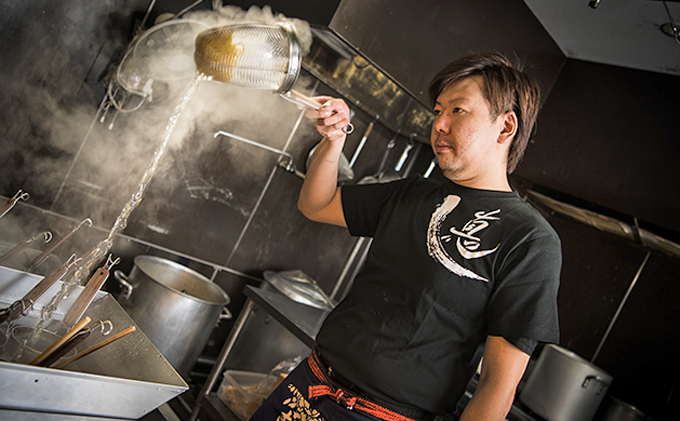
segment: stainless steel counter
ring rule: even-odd
[[[310,348],[314,349],[316,335],[326,317],[330,312],[296,302],[285,296],[275,290],[268,290],[258,289],[248,286],[244,291],[245,295],[255,303],[264,309],[274,318]]]
[[[82,358],[63,369],[46,368],[9,362],[0,361],[0,419],[9,419],[8,411],[15,412],[24,411],[24,415],[38,419],[34,412],[44,416],[53,415],[58,419],[59,415],[137,419],[149,413],[166,402],[187,390],[188,386],[140,330],[137,330],[119,341]],[[0,266],[0,307],[5,307],[21,297],[43,278],[38,276]],[[94,321],[109,320],[114,325],[114,333],[135,324],[109,293],[99,291],[85,314]],[[40,310],[60,288],[58,283],[36,302],[32,313],[20,320],[22,324],[32,325],[29,321],[37,322]],[[53,315],[57,319],[62,317],[83,288],[77,285],[67,299],[62,300]],[[103,338],[93,335],[79,346],[82,351],[99,342]]]

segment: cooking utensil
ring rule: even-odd
[[[72,350],[90,336],[90,330],[85,328],[79,331],[68,340],[48,355],[40,362],[34,365],[42,367],[48,367],[57,361],[63,356]]]
[[[136,330],[135,326],[132,326],[96,344],[72,357],[65,360],[56,364],[53,368],[62,368],[83,357],[113,342],[135,331]]]
[[[611,375],[571,351],[553,344],[548,344],[543,349],[535,365],[529,374],[519,399],[532,411],[549,421],[591,421],[613,379]]]
[[[194,43],[197,35],[202,31],[209,29],[209,25],[200,21],[185,19],[178,19],[165,22],[152,27],[139,37],[133,48],[132,59],[135,67],[144,74],[154,79],[166,81],[178,80],[195,76],[196,68],[192,57],[194,49]]]
[[[34,303],[58,281],[69,277],[75,273],[77,266],[74,261],[70,263],[68,262],[56,267],[37,284],[21,299],[16,301],[9,307],[0,311],[0,324],[8,319],[14,320],[21,316],[24,316],[30,312]]]
[[[43,262],[53,252],[59,247],[75,233],[83,224],[87,223],[91,227],[93,223],[90,218],[86,218],[77,225],[75,226],[67,233],[45,250],[30,263],[27,272],[30,272]]]
[[[321,289],[313,279],[300,270],[278,272],[266,271],[263,273],[266,280],[279,291],[294,301],[314,307],[326,310],[332,310],[335,304]]]
[[[48,231],[39,234],[28,238],[14,247],[6,253],[0,258],[0,264],[5,262],[10,261],[16,257],[41,237],[44,237],[44,242],[45,244],[49,243],[52,239],[52,233]]]
[[[74,335],[42,360],[36,365],[43,367],[49,367],[51,366],[85,340],[91,335],[93,331],[100,327],[102,335],[105,336],[109,334],[113,328],[112,322],[108,321],[101,321],[91,327],[85,327],[81,329]],[[74,358],[77,354],[69,358],[69,359]],[[108,330],[104,327],[108,325]]]
[[[23,192],[20,189],[13,197],[5,201],[5,202],[0,208],[0,219],[4,216],[13,208],[18,200],[28,200],[30,196],[27,192]]]
[[[21,315],[25,315],[29,313],[32,308],[33,302],[34,301],[22,299],[16,301],[9,307],[0,310],[0,323],[2,323],[14,314]]]
[[[403,178],[401,174],[399,173],[407,160],[411,151],[415,147],[414,136],[416,134],[412,134],[409,138],[409,140],[401,154],[394,168],[389,170],[381,171],[375,176],[368,176],[359,181],[359,184],[380,183],[386,183]],[[388,145],[388,150],[394,147],[394,144],[390,145],[394,139]],[[383,164],[388,156],[387,155],[383,159]],[[408,173],[408,169],[407,171],[404,173]]]
[[[108,278],[111,267],[120,262],[120,257],[114,261],[109,256],[105,265],[97,270],[88,282],[85,287],[64,317],[63,322],[67,327],[73,326],[82,316],[94,298],[95,295],[100,289]]]
[[[373,128],[374,124],[375,121],[371,121],[368,126],[361,139],[349,163],[349,168],[353,168],[354,165],[365,144],[365,143]]]
[[[322,104],[309,97],[304,95],[298,91],[291,89],[289,91],[280,93],[281,97],[297,105],[299,105],[309,109],[312,109],[318,111],[322,109],[325,104]],[[350,123],[342,129],[346,134],[351,134],[354,130],[354,126]],[[352,117],[352,113],[350,113],[350,120]]]
[[[134,260],[134,267],[127,278],[121,271],[114,271],[115,279],[124,278],[131,288],[128,299],[128,289],[123,290],[119,297],[119,302],[149,339],[181,375],[189,376],[197,358],[207,342],[218,320],[231,317],[225,306],[230,302],[229,296],[217,285],[202,275],[178,263],[154,256],[137,256]]]
[[[322,109],[323,105],[293,89],[301,68],[301,59],[300,46],[292,26],[287,21],[273,25],[257,24],[239,24],[210,29],[202,32],[196,37],[194,59],[198,72],[210,80],[237,85],[248,88],[271,90],[286,99],[298,105],[316,110]],[[354,130],[350,123],[344,130],[348,134]]]
[[[43,360],[55,351],[75,335],[88,324],[91,320],[89,316],[86,316],[75,326],[71,329],[58,340],[35,359],[28,364],[32,365],[36,365],[40,364]]]
[[[423,175],[424,178],[429,178],[438,162],[436,155],[435,157],[433,157],[427,169]]]
[[[9,329],[7,340],[2,350],[2,355],[0,359],[18,364],[27,365],[55,342],[60,339],[60,336],[51,331],[45,329],[24,325],[18,325]],[[3,394],[0,394],[0,398],[5,395],[8,386],[4,384]],[[3,381],[7,378],[3,376]],[[74,350],[73,355],[77,354]]]
[[[271,90],[280,93],[290,91],[298,76],[301,62],[299,42],[288,22],[274,25],[252,24],[239,24],[210,29],[202,32],[196,37],[194,59],[198,71],[212,80],[228,83],[250,88]]]
[[[392,139],[388,143],[383,154],[380,164],[374,175],[369,175],[362,178],[357,184],[370,184],[374,183],[383,182],[380,177],[385,174],[384,169],[387,162],[389,156],[392,150],[396,145],[396,139],[399,133],[395,133]]]
[[[646,414],[635,407],[612,396],[610,396],[604,406],[598,412],[597,421],[641,421],[652,420],[645,415]]]
[[[397,172],[401,171],[403,165],[406,161],[412,148],[414,147],[414,142],[413,135],[409,136],[409,141],[405,147],[400,158],[395,166],[394,170]]]
[[[141,419],[159,406],[188,390],[188,385],[152,344],[138,327],[136,332],[110,346],[104,347],[91,356],[83,358],[62,370],[26,365],[58,339],[61,335],[50,336],[40,351],[19,363],[0,361],[0,377],[1,381],[0,408],[23,408],[31,414],[44,415],[48,418],[121,419]],[[4,267],[0,267],[0,301],[13,302],[22,296],[43,277]],[[123,328],[134,325],[129,316],[110,293],[100,291],[86,314],[94,320],[109,320],[116,326]],[[64,360],[103,339],[94,334],[96,341],[92,337],[59,361]],[[64,314],[75,298],[70,296],[60,302],[57,310]],[[26,325],[20,325],[29,333],[36,328]],[[3,350],[6,351],[11,342],[9,336]],[[73,290],[81,290],[83,286],[75,285]],[[8,411],[2,410],[0,418]],[[125,397],[121,401],[115,397]],[[42,300],[35,304],[40,306]],[[117,330],[106,337],[112,336]]]

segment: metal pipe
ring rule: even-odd
[[[647,253],[643,261],[633,279],[627,291],[618,307],[616,312],[611,321],[608,327],[591,360],[591,364],[595,361],[608,337],[624,306],[632,291],[638,280],[640,275],[646,264],[652,252],[647,252]]]
[[[190,421],[196,421],[200,412],[201,404],[204,399],[207,399],[213,388],[220,373],[221,368],[223,367],[229,354],[233,347],[240,332],[243,328],[249,314],[251,313],[254,306],[254,301],[249,298],[246,304],[240,314],[235,325],[232,329],[228,338],[219,355],[219,357],[214,366],[198,397],[193,410],[191,414]]]
[[[424,178],[429,178],[433,171],[437,163],[437,159],[435,156],[431,161],[426,171],[423,175]]]
[[[371,132],[375,122],[375,120],[370,122],[359,143],[349,163],[349,167],[352,168],[354,165],[357,159],[365,144],[367,139]]]
[[[86,218],[77,225],[72,228],[68,233],[63,236],[44,251],[32,261],[29,265],[27,272],[31,271],[41,264],[43,261],[47,259],[52,252],[53,252],[78,231],[81,226],[86,223],[92,228],[93,223],[90,218]]]
[[[214,139],[221,135],[235,139],[254,146],[285,156],[291,160],[292,163],[293,157],[286,152],[276,149],[267,145],[238,136],[224,131],[219,131],[214,134]]]
[[[345,263],[330,295],[330,299],[338,301],[337,295],[342,284],[344,284],[344,281],[350,268],[354,263],[364,243],[368,239],[365,237],[360,237],[356,242],[350,254]]]
[[[5,261],[9,261],[17,256],[34,243],[39,238],[43,235],[45,244],[49,243],[52,238],[52,233],[49,231],[45,231],[45,232],[29,238],[25,240],[21,243],[17,245],[5,254],[0,257],[0,263],[4,263]]]

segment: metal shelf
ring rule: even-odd
[[[212,420],[233,421],[240,421],[238,417],[219,399],[213,390],[238,337],[241,333],[248,317],[256,306],[261,308],[303,343],[311,349],[315,347],[315,339],[316,335],[329,312],[299,303],[292,300],[275,290],[267,290],[248,286],[243,290],[248,299],[221,351],[212,370],[197,399],[190,418],[191,421],[196,421],[202,409]]]

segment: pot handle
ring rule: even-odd
[[[581,386],[583,389],[587,388],[591,380],[594,380],[600,383],[600,387],[596,394],[597,395],[598,395],[603,391],[605,387],[611,386],[611,382],[606,381],[602,377],[594,375],[588,375],[584,380]]]
[[[219,317],[218,321],[219,323],[219,320],[228,319],[232,319],[233,317],[233,315],[229,309],[225,306],[224,308],[223,306],[222,312]]]
[[[120,297],[124,300],[128,300],[133,292],[133,286],[128,282],[128,278],[123,272],[119,270],[114,270],[114,276],[123,289],[121,292]]]

